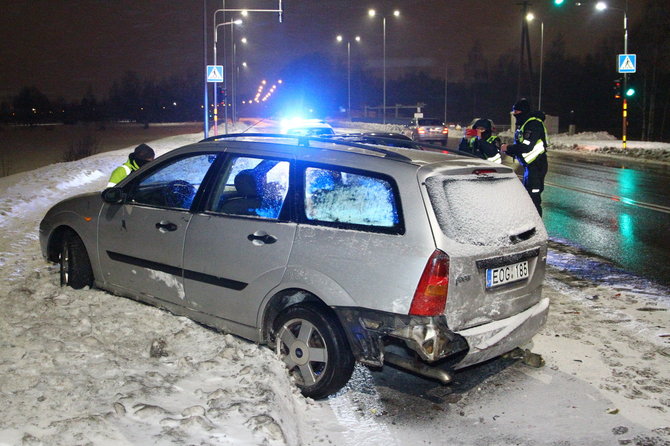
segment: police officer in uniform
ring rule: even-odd
[[[127,161],[112,172],[107,187],[112,187],[128,176],[131,172],[139,169],[144,165],[153,160],[155,156],[154,150],[146,144],[139,144],[129,156]]]
[[[458,150],[472,154],[488,161],[501,164],[501,156],[499,152],[501,145],[501,141],[499,137],[492,134],[493,130],[493,122],[489,119],[484,119],[480,118],[474,122],[471,129],[467,129],[465,135],[460,142]]]
[[[545,115],[542,111],[531,112],[530,102],[523,97],[513,105],[512,111],[516,119],[516,130],[513,144],[503,144],[500,151],[515,158],[524,168],[523,184],[528,192],[540,216],[542,215],[541,200],[541,194],[544,189],[544,180],[548,169],[547,152],[548,141],[546,128],[544,123]]]

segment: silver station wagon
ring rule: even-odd
[[[40,224],[41,250],[47,260],[59,263],[61,283],[77,289],[92,286],[148,303],[275,349],[304,395],[321,399],[339,390],[349,379],[356,361],[376,368],[388,363],[448,384],[456,370],[499,356],[529,342],[546,321],[549,301],[541,295],[547,252],[547,235],[540,216],[511,168],[456,154],[318,138],[258,134],[215,137],[168,152],[112,188],[67,199],[50,209]]]

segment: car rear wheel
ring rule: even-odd
[[[60,269],[60,282],[61,286],[69,286],[75,289],[80,289],[86,286],[91,286],[93,282],[93,274],[89,258],[85,247],[81,238],[72,232],[67,232],[63,238],[61,248],[59,259]]]
[[[323,398],[336,392],[346,384],[351,376],[355,362],[344,333],[338,321],[329,311],[310,304],[298,304],[290,307],[279,315],[275,321],[276,351],[286,365],[303,395],[316,399]]]

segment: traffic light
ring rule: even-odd
[[[613,91],[614,89],[614,98],[616,99],[620,99],[622,91],[621,90],[622,88],[620,79],[616,79],[615,81],[614,79]]]
[[[558,6],[562,6],[564,4],[564,0],[553,0],[554,5]]]
[[[625,93],[626,97],[630,98],[634,96],[635,96],[636,92],[635,88],[633,87],[628,87]]]

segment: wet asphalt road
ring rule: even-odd
[[[629,161],[591,160],[573,155],[554,152],[549,157],[549,172],[546,179],[543,197],[543,219],[550,236],[577,245],[585,251],[603,257],[628,272],[645,277],[666,286],[670,285],[670,167]]]

